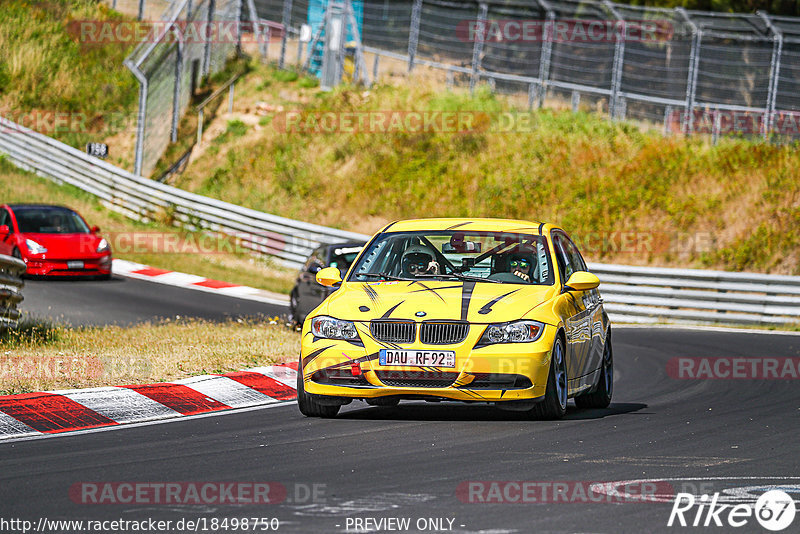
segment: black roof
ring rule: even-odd
[[[72,209],[64,206],[44,204],[9,204],[7,206],[13,210],[22,209],[33,209],[56,210],[75,211]]]

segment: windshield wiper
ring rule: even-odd
[[[412,279],[399,277],[381,272],[383,273],[359,273],[354,276],[360,277],[379,278],[384,280],[399,281],[412,281]]]
[[[496,280],[492,280],[478,276],[466,275],[459,273],[445,273],[443,274],[419,274],[415,276],[420,277],[428,278],[443,277],[450,277],[455,278],[461,281],[474,281],[478,282],[499,283],[503,282]]]

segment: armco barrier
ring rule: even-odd
[[[286,266],[299,267],[319,243],[366,239],[363,235],[288,219],[187,192],[180,189],[140,177],[48,137],[20,126],[0,117],[0,153],[5,153],[8,159],[18,166],[59,182],[67,183],[99,197],[109,207],[137,220],[151,220],[166,212],[186,228],[216,231],[236,236],[244,247],[275,257]]]
[[[22,292],[23,282],[21,278],[26,269],[24,261],[8,256],[0,255],[0,331],[8,328],[12,328],[16,327],[19,316],[18,305],[23,299]]]
[[[696,323],[700,322],[763,325],[800,323],[800,276],[784,276],[750,273],[740,273],[687,269],[656,268],[590,263],[588,268],[602,280],[601,293],[604,300],[604,307],[612,318],[629,322],[652,322],[662,320]]]
[[[298,268],[318,244],[347,240],[366,240],[369,236],[329,228],[268,214],[195,194],[137,176],[38,133],[23,128],[5,119],[0,119],[0,150],[16,165],[56,181],[68,183],[101,198],[106,205],[135,219],[148,220],[168,211],[180,224],[192,229],[205,229],[238,236],[242,244],[256,252],[276,257],[283,265]],[[602,280],[601,290],[606,309],[614,320],[633,322],[677,322],[767,325],[800,323],[800,277],[698,270],[654,268],[590,263],[589,268]]]

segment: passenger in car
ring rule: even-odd
[[[527,255],[517,254],[513,254],[509,259],[509,272],[525,281],[530,282],[533,275],[533,261]]]

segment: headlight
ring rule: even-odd
[[[353,322],[341,320],[326,316],[313,317],[311,324],[311,331],[315,337],[327,339],[339,339],[348,340],[357,339],[358,335],[355,326]]]
[[[110,248],[109,244],[105,238],[102,238],[97,247],[96,252],[99,253],[105,252],[110,250]]]
[[[486,329],[478,344],[483,345],[502,343],[523,343],[536,341],[542,334],[544,330],[544,324],[536,321],[523,320],[508,323],[490,324]]]
[[[30,239],[26,239],[26,245],[30,253],[36,255],[45,253],[49,250],[38,243]]]

